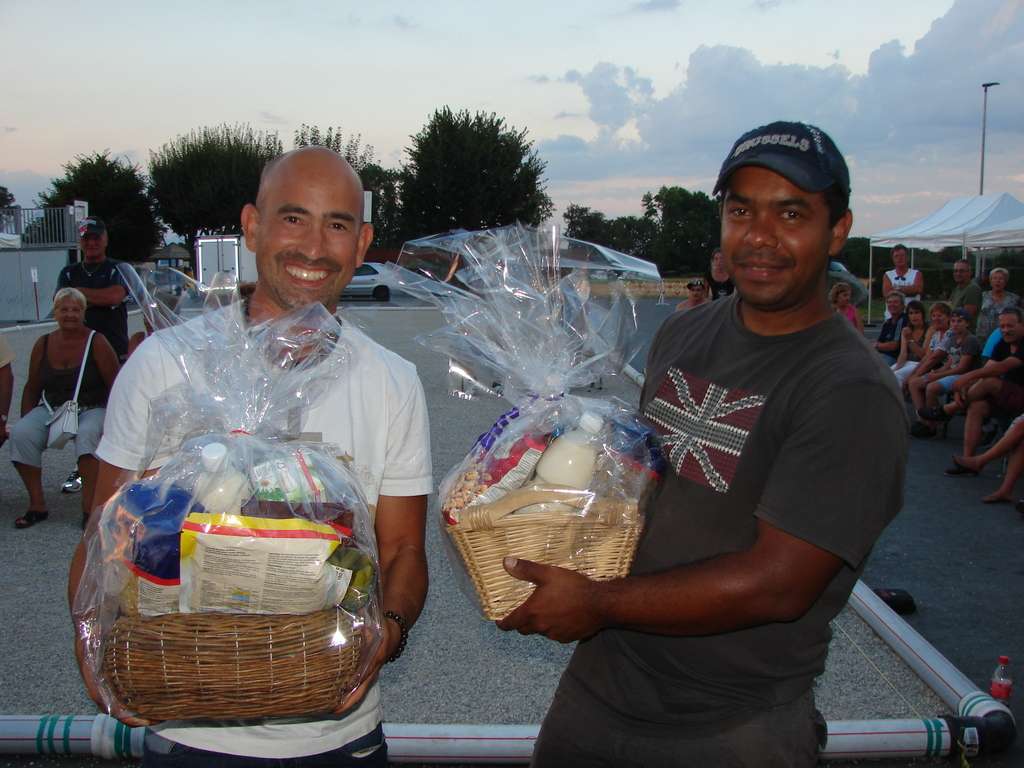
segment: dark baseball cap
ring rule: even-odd
[[[951,316],[959,317],[963,319],[968,322],[972,321],[971,320],[971,316],[967,310],[963,308],[957,308],[951,311]]]
[[[79,237],[82,238],[89,234],[96,235],[103,235],[106,231],[106,226],[104,222],[97,217],[88,217],[79,222]]]
[[[810,192],[821,192],[836,184],[848,201],[850,191],[849,173],[845,160],[830,137],[817,127],[799,122],[778,121],[754,129],[744,134],[736,141],[721,167],[713,194],[723,192],[729,177],[738,168],[746,166],[760,166],[778,173],[803,190]]]

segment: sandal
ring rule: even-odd
[[[47,519],[48,515],[48,511],[42,511],[28,510],[24,515],[15,519],[14,524],[17,529],[24,529],[30,527],[37,523]]]

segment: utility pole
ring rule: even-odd
[[[989,88],[1001,84],[998,82],[988,82],[982,84],[983,92],[983,113],[982,130],[981,153],[981,159],[979,195],[984,195],[985,154],[986,134],[987,108],[987,96]]]

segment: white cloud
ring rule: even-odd
[[[262,123],[274,125],[286,125],[290,123],[286,118],[276,113],[266,110],[262,110],[257,113]]]
[[[857,76],[838,63],[822,66],[764,63],[747,49],[721,45],[700,47],[689,56],[686,80],[663,96],[656,96],[650,79],[634,68],[601,61],[587,71],[571,70],[562,80],[578,86],[589,103],[588,115],[598,131],[590,142],[568,134],[538,144],[551,176],[565,182],[619,176],[662,176],[667,172],[683,177],[712,178],[733,140],[747,129],[782,118],[816,123],[832,135],[850,160],[855,191],[904,196],[907,201],[926,199],[915,194],[925,189],[941,198],[976,191],[977,153],[980,140],[981,82],[997,80],[1004,84],[989,90],[988,146],[1020,147],[1024,136],[1024,81],[1013,76],[1024,71],[1024,0],[960,0],[907,51],[897,40],[880,45],[871,55],[867,72]],[[1024,155],[1007,153],[1001,179],[1010,185],[1024,170]],[[635,141],[615,140],[621,129],[635,120]],[[892,175],[881,177],[863,170],[884,165]],[[996,168],[991,155],[986,170],[987,183]],[[862,204],[883,204],[865,196]]]
[[[643,0],[645,1],[633,3],[630,7],[630,11],[645,13],[671,11],[678,9],[681,5],[680,0]]]

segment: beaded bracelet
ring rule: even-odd
[[[384,662],[389,663],[396,661],[403,653],[407,643],[409,632],[408,624],[405,618],[393,611],[389,610],[384,610],[384,617],[393,620],[400,627],[400,637],[398,646],[394,652]]]

